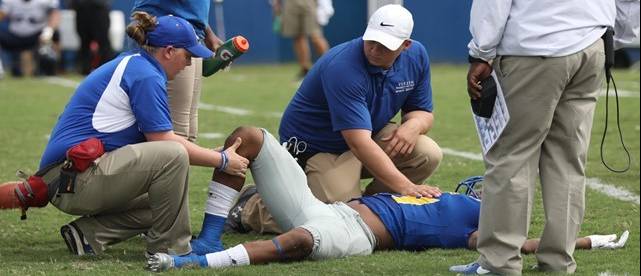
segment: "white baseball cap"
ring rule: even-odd
[[[405,40],[409,39],[413,29],[414,24],[412,14],[401,5],[392,4],[386,5],[376,10],[369,20],[367,28],[363,36],[363,40],[370,41],[375,41],[380,43],[390,50],[397,50]]]

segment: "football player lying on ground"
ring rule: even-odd
[[[325,204],[314,197],[306,184],[306,176],[297,163],[270,133],[257,128],[240,127],[226,140],[226,146],[230,146],[239,136],[243,142],[236,152],[251,161],[251,169],[258,191],[280,227],[287,232],[269,240],[252,241],[218,252],[201,255],[176,256],[158,253],[148,257],[148,268],[153,271],[162,271],[174,268],[188,267],[218,267],[237,266],[272,262],[301,260],[305,258],[322,259],[371,254],[375,250],[387,250],[392,249],[417,251],[432,248],[464,248],[475,249],[479,216],[480,201],[464,194],[444,193],[438,198],[433,198],[384,194],[363,197],[347,203]],[[579,249],[602,248],[618,248],[624,245],[628,236],[627,230],[617,243],[615,235],[595,235],[577,239],[576,245]],[[216,171],[212,180],[238,191],[244,185],[244,178],[230,175]],[[538,239],[526,240],[522,248],[522,253],[533,253],[538,246]],[[212,231],[205,224],[202,232]]]

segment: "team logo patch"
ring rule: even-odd
[[[395,85],[394,92],[395,93],[400,93],[407,92],[413,90],[414,90],[415,84],[413,80],[408,80],[410,81],[403,81],[399,82]]]
[[[439,199],[435,198],[431,198],[425,197],[417,198],[413,196],[392,196],[393,200],[400,204],[404,204],[421,205],[435,203],[440,201]]]

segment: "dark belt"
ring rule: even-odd
[[[295,155],[291,152],[290,152],[297,162],[301,168],[305,171],[307,161],[317,153],[303,152],[296,155]]]
[[[303,170],[304,172],[305,170],[307,161],[317,153],[318,152],[312,152],[308,151],[298,152],[298,154],[295,150],[296,146],[289,146],[288,142],[285,142],[284,146],[285,148],[296,161]]]

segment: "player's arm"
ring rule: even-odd
[[[205,29],[205,36],[204,40],[206,45],[210,50],[215,51],[223,44],[223,41],[217,36],[209,25],[207,25]]]
[[[617,234],[601,235],[591,235],[585,237],[577,238],[575,246],[576,249],[584,249],[588,250],[593,249],[615,249],[622,248],[626,243],[629,236],[629,231],[626,230],[617,241]],[[528,239],[524,244],[521,249],[521,253],[528,254],[535,253],[540,243],[540,239]]]
[[[222,153],[210,149],[204,148],[193,143],[180,136],[176,135],[173,131],[167,131],[163,132],[153,132],[144,134],[148,142],[149,141],[175,141],[183,145],[189,155],[190,163],[193,165],[220,168],[222,166],[223,160]],[[245,158],[235,153],[235,151],[242,142],[239,138],[233,145],[225,150],[228,160],[228,164],[224,171],[229,174],[244,177],[249,161]]]

